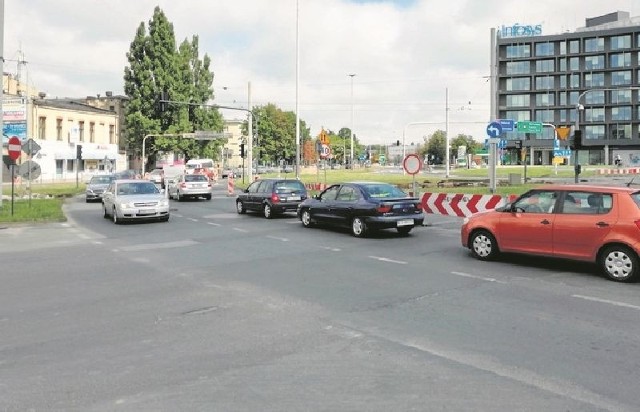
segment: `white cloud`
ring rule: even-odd
[[[22,73],[31,84],[50,95],[79,97],[112,91],[122,93],[125,55],[140,23],[148,23],[157,4],[173,24],[178,42],[195,35],[199,36],[201,53],[207,53],[212,59],[215,98],[218,104],[247,106],[249,80],[253,105],[274,103],[285,110],[294,110],[296,101],[296,20],[299,28],[299,98],[300,116],[316,135],[322,126],[335,131],[351,125],[351,72],[356,74],[353,80],[353,131],[365,143],[389,143],[401,137],[406,128],[406,142],[418,142],[422,136],[445,127],[445,88],[449,98],[449,129],[451,134],[466,133],[483,140],[489,117],[489,89],[486,77],[489,73],[489,29],[504,24],[543,24],[543,34],[553,34],[583,26],[586,18],[621,10],[640,16],[640,3],[636,0],[539,0],[535,2],[520,0],[389,1],[299,0],[299,15],[296,19],[296,0],[184,0],[113,0],[106,2],[99,0],[31,0],[27,2],[7,0],[5,4],[4,72],[16,72],[19,49],[23,51],[27,70]],[[406,126],[414,122],[433,123]]]

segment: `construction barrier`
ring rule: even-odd
[[[422,197],[421,202],[425,213],[464,217],[470,216],[475,213],[493,209],[502,206],[515,199],[518,195],[510,195],[506,196],[496,195],[464,194],[430,193],[425,193]]]
[[[600,175],[619,175],[636,174],[640,174],[640,168],[604,168],[600,169],[596,169],[596,173]]]
[[[228,196],[234,196],[235,194],[235,188],[234,179],[232,175],[229,175],[227,181]]]

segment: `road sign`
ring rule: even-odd
[[[331,154],[331,148],[329,145],[325,144],[323,144],[321,149],[320,156],[323,160],[324,159],[328,158]]]
[[[500,140],[498,144],[498,148],[503,149],[505,149],[507,146],[507,140],[505,139],[500,139]]]
[[[517,124],[517,131],[519,132],[530,133],[535,133],[537,134],[542,133],[542,123],[540,122],[528,121],[518,121]]]
[[[486,129],[488,137],[495,137],[493,138],[500,136],[502,132],[502,127],[500,123],[498,122],[490,122]]]
[[[21,164],[18,169],[18,173],[21,177],[25,179],[29,179],[33,180],[38,178],[41,173],[41,168],[39,164],[34,161],[30,160]]]
[[[500,119],[499,122],[501,126],[503,132],[512,131],[514,131],[515,127],[515,121],[512,119]]]
[[[8,141],[8,154],[11,159],[15,161],[19,158],[22,150],[22,148],[20,140],[17,136],[12,136]]]
[[[27,141],[22,144],[22,149],[26,154],[30,156],[34,156],[41,150],[41,146],[31,138],[30,137]]]
[[[411,175],[415,175],[420,171],[421,167],[421,163],[420,157],[416,154],[408,154],[403,161],[403,167],[406,172]]]
[[[556,128],[556,132],[558,139],[563,140],[567,140],[568,137],[570,133],[570,127],[562,126],[564,127],[558,127]]]
[[[553,154],[555,155],[553,156],[570,157],[571,155],[571,150],[569,149],[554,149]]]

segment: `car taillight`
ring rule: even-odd
[[[278,203],[280,200],[279,196],[277,194],[273,193],[271,197],[271,202],[274,203]]]
[[[380,204],[377,209],[378,212],[381,213],[388,213],[392,210],[392,206],[387,204]]]

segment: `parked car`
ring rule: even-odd
[[[275,215],[287,212],[296,212],[299,204],[307,198],[307,191],[304,185],[300,180],[294,179],[287,179],[270,178],[266,179],[261,179],[253,182],[241,193],[236,197],[236,209],[238,214],[243,214],[247,211],[261,212],[267,220]]]
[[[592,262],[596,262],[607,277],[612,280],[624,282],[638,279],[640,244],[640,191],[634,188],[585,185],[546,185],[529,191],[504,207],[476,214],[464,219],[461,231],[461,245],[470,249],[473,256],[480,260],[490,260],[496,258],[500,252],[511,252]]]
[[[145,180],[113,180],[104,193],[102,198],[103,210],[103,216],[107,218],[111,217],[114,223],[118,224],[126,220],[140,220],[147,219],[164,221],[168,221],[170,216],[169,207],[169,201],[165,196],[164,191],[162,191],[152,182]]]
[[[194,198],[203,197],[207,200],[212,199],[212,187],[211,182],[207,176],[203,174],[183,174],[169,180],[167,189],[169,198],[174,198],[180,201],[186,198]]]
[[[148,175],[148,179],[157,185],[158,185],[162,188],[164,188],[165,183],[164,182],[164,170],[159,168],[152,170]]]
[[[301,203],[296,213],[306,228],[317,224],[344,227],[350,228],[352,233],[355,237],[364,237],[369,232],[382,229],[395,228],[400,234],[408,235],[415,226],[422,226],[424,219],[424,215],[420,199],[410,197],[398,187],[392,184],[376,182],[351,182],[332,185],[319,194]]]
[[[85,200],[87,203],[95,201],[100,201],[105,190],[109,185],[115,178],[114,175],[94,175],[87,184],[85,192]]]

